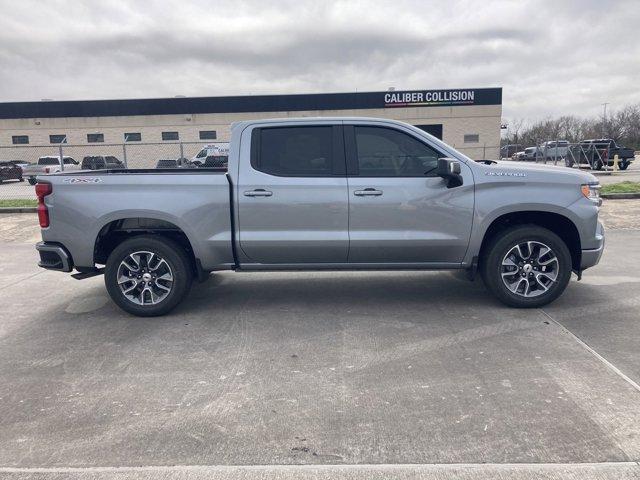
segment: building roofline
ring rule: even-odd
[[[493,88],[473,88],[399,91],[331,93],[206,97],[185,97],[134,99],[15,102],[0,103],[0,119],[51,118],[126,116],[225,113],[346,110],[421,106],[425,107],[469,105],[502,105],[502,87]],[[386,102],[385,98],[394,95],[408,95],[408,99],[432,97],[437,101]],[[473,92],[471,101],[458,101],[456,92]]]

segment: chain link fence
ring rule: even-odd
[[[22,145],[0,146],[0,200],[35,200],[35,191],[32,185],[36,175],[63,170],[97,169],[143,169],[184,167],[189,168],[197,168],[201,166],[220,166],[220,162],[211,165],[211,147],[223,150],[228,149],[228,144],[223,142],[174,142],[148,143],[128,142],[123,144],[105,144],[101,143],[82,145],[59,144],[38,146],[34,145]],[[63,159],[62,166],[59,158]]]
[[[20,199],[36,200],[34,189],[30,184],[37,174],[45,173],[46,168],[51,172],[60,170],[60,158],[64,159],[63,168],[67,170],[117,168],[137,169],[212,166],[220,166],[220,164],[211,164],[208,150],[203,152],[207,146],[225,149],[229,144],[222,142],[173,142],[151,143],[127,142],[122,144],[98,144],[76,145],[62,144],[35,146],[25,145],[0,146],[0,200],[10,201]],[[612,150],[598,144],[572,143],[554,140],[513,152],[505,146],[488,145],[456,146],[461,152],[474,159],[503,160],[511,160],[544,163],[575,168],[584,168],[596,170],[626,169],[628,163],[621,157],[616,163]]]
[[[628,149],[620,148],[605,141],[586,141],[575,143],[559,140],[553,140],[544,142],[525,148],[513,149],[511,145],[503,146],[500,151],[502,160],[509,160],[541,163],[572,168],[580,168],[598,171],[625,170],[634,159],[635,153]]]

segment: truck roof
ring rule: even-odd
[[[272,118],[252,120],[246,120],[232,123],[231,127],[242,126],[266,123],[272,123],[276,122],[281,123],[312,122],[330,122],[351,121],[382,122],[400,125],[404,126],[409,125],[405,122],[386,118],[372,117],[342,116],[321,116],[319,117],[300,117]]]

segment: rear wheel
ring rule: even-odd
[[[628,168],[629,164],[629,162],[623,161],[618,164],[620,170],[626,170]]]
[[[480,264],[481,275],[488,289],[502,302],[512,307],[529,308],[545,305],[556,299],[565,289],[570,279],[572,268],[571,254],[565,243],[554,233],[544,228],[533,225],[512,227],[493,239],[487,247]]]
[[[29,177],[28,181],[30,185],[36,185],[37,181],[35,177]]]
[[[182,247],[171,240],[162,237],[143,235],[126,240],[115,249],[108,258],[105,270],[105,284],[111,298],[120,308],[133,315],[146,317],[166,314],[178,305],[187,294],[191,285],[193,275],[190,260]]]

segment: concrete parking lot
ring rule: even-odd
[[[468,282],[445,272],[217,274],[204,284],[196,285],[187,301],[169,316],[152,319],[135,318],[122,313],[108,300],[101,278],[77,281],[64,274],[38,270],[32,242],[39,236],[33,215],[2,215],[0,223],[0,478],[265,478],[441,479],[574,478],[639,478],[640,467],[640,201],[606,201],[603,215],[607,228],[607,249],[600,265],[585,273],[582,282],[572,281],[563,297],[544,309],[520,310],[506,308],[488,296],[480,282]]]

